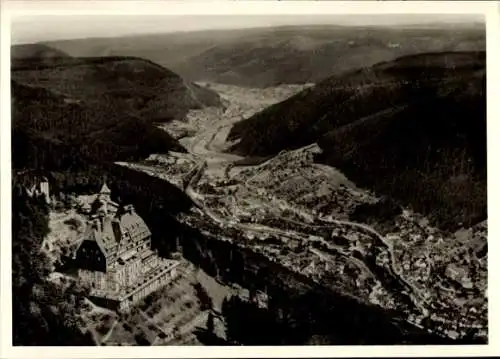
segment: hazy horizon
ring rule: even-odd
[[[484,23],[484,17],[479,15],[417,14],[396,14],[386,15],[380,14],[368,15],[288,15],[284,16],[268,15],[190,15],[182,16],[160,15],[142,15],[138,16],[126,15],[107,15],[93,16],[83,15],[61,16],[27,16],[12,20],[11,31],[11,44],[21,44],[91,38],[107,38],[144,35],[165,34],[179,32],[190,32],[214,30],[230,30],[288,26],[338,25],[343,26],[422,26],[434,24],[465,24]]]

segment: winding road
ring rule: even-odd
[[[186,141],[188,151],[201,161],[197,171],[191,176],[184,189],[195,205],[207,215],[213,221],[224,227],[237,229],[244,231],[256,232],[297,239],[303,241],[309,241],[309,235],[301,232],[290,230],[284,230],[267,226],[262,224],[238,222],[222,217],[204,203],[204,196],[194,189],[209,167],[226,167],[222,172],[226,177],[229,173],[228,167],[241,157],[221,152],[214,149],[213,142],[222,138],[217,136],[218,132],[231,125],[233,121],[221,120],[195,136]],[[330,229],[340,226],[347,226],[370,234],[389,252],[390,262],[388,269],[390,274],[404,289],[404,293],[399,293],[407,296],[416,308],[426,317],[428,311],[424,305],[425,301],[415,288],[406,280],[399,275],[395,268],[396,263],[392,245],[385,237],[373,228],[366,224],[341,220],[330,220],[331,225],[311,225],[280,217],[279,219],[311,228],[324,229]],[[256,166],[250,166],[238,165],[238,167],[249,167],[258,168],[269,161]],[[217,148],[224,148],[224,143],[218,143]],[[364,269],[369,269],[364,265]]]
[[[230,214],[220,213],[217,209],[209,205],[209,199],[218,195],[205,195],[197,190],[199,181],[211,183],[221,180],[226,181],[233,178],[231,170],[235,168],[250,168],[257,170],[274,159],[273,157],[257,165],[246,165],[240,162],[236,164],[242,157],[223,152],[229,147],[226,138],[232,125],[242,119],[238,112],[248,114],[250,108],[242,106],[240,101],[236,106],[217,113],[205,114],[201,112],[192,117],[193,122],[187,125],[196,127],[196,133],[178,140],[196,160],[197,166],[185,179],[183,186],[185,193],[189,196],[196,207],[213,222],[224,228],[231,228],[246,232],[264,233],[281,237],[297,239],[303,243],[311,242],[310,234],[305,229],[332,229],[340,226],[370,235],[379,248],[388,254],[389,261],[382,265],[374,264],[371,257],[364,261],[332,246],[328,238],[322,239],[329,247],[323,251],[310,245],[308,249],[313,249],[312,253],[321,254],[327,254],[330,249],[336,250],[347,259],[351,260],[363,270],[371,273],[376,272],[375,277],[384,278],[381,282],[397,284],[389,290],[409,305],[411,314],[421,318],[429,315],[429,301],[409,282],[401,276],[401,271],[397,270],[397,262],[392,243],[383,235],[368,224],[336,219],[328,220],[319,225],[313,225],[275,216],[278,221],[294,223],[298,227],[293,230],[287,230],[257,223],[236,221]],[[259,187],[251,185],[251,178],[238,184],[244,186],[248,192],[256,191]],[[230,102],[234,100],[231,98],[224,98]],[[405,321],[409,319],[400,318]]]

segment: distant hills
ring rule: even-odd
[[[72,55],[80,57],[109,56],[137,56],[151,60],[172,70],[191,81],[207,81],[254,87],[265,87],[281,84],[318,82],[330,76],[407,55],[426,52],[457,51],[485,51],[485,30],[483,25],[447,25],[427,25],[419,27],[353,27],[329,25],[307,26],[288,26],[278,27],[145,35],[118,38],[84,39],[51,42],[46,44]]]
[[[182,151],[182,147],[166,133],[156,128],[153,123],[182,119],[189,109],[221,104],[216,93],[185,81],[178,75],[150,61],[132,57],[74,58],[62,52],[43,45],[24,45],[12,47],[11,88],[12,92],[13,168],[77,169],[89,162],[123,160],[142,157],[154,152],[164,152],[170,149]]]
[[[318,141],[324,152],[318,160],[338,168],[359,185],[368,187],[381,194],[385,194],[428,215],[443,227],[471,224],[486,217],[486,151],[485,52],[446,52],[413,55],[328,78],[314,86],[235,125],[229,136],[231,140],[240,140],[231,150],[240,154],[265,156]]]
[[[25,44],[21,45],[16,45],[11,47],[11,65],[13,69],[21,67],[40,66],[48,66],[61,64],[75,62],[75,63],[79,60],[73,58],[63,51],[51,47],[43,44]]]

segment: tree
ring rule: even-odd
[[[214,332],[214,315],[212,311],[211,310],[208,314],[206,325],[206,328],[207,332],[213,334]]]
[[[47,258],[40,250],[43,239],[49,232],[48,221],[48,208],[42,196],[31,198],[26,195],[19,186],[14,186],[12,198],[12,292],[14,300],[12,309],[13,317],[13,345],[93,345],[91,338],[82,334],[79,329],[78,312],[86,290],[73,283],[68,286],[60,285],[46,280],[50,270],[50,263]]]
[[[207,291],[205,289],[200,283],[196,283],[194,286],[197,295],[200,301],[202,310],[211,310],[213,306],[213,302]]]

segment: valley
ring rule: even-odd
[[[458,233],[445,233],[430,225],[426,218],[407,209],[396,215],[392,227],[383,229],[383,233],[369,225],[350,219],[358,206],[375,205],[382,199],[366,189],[359,188],[335,168],[315,163],[313,158],[322,151],[315,143],[295,150],[284,151],[268,158],[247,159],[225,152],[232,144],[226,138],[232,125],[271,104],[291,95],[301,87],[268,89],[266,94],[226,85],[204,84],[220,94],[225,109],[209,108],[189,112],[184,122],[164,124],[160,126],[188,149],[188,154],[156,154],[141,162],[120,162],[119,164],[174,183],[184,190],[196,205],[189,213],[180,215],[179,220],[193,227],[201,229],[203,233],[262,254],[270,260],[311,278],[315,281],[366,303],[397,312],[407,321],[430,332],[454,339],[459,339],[473,332],[476,338],[486,338],[486,261],[475,255],[486,243],[484,228],[479,225]],[[461,312],[461,319],[458,323],[449,315],[450,309]],[[450,275],[454,270],[470,272],[462,278]],[[456,258],[464,258],[457,270]],[[463,238],[468,238],[468,245],[464,247]]]
[[[201,345],[352,345],[479,344],[488,343],[488,233],[486,151],[486,60],[484,26],[481,22],[395,26],[338,25],[334,23],[132,35],[114,38],[85,38],[14,45],[11,49],[13,281],[13,341],[15,345],[96,345],[100,346]]]

